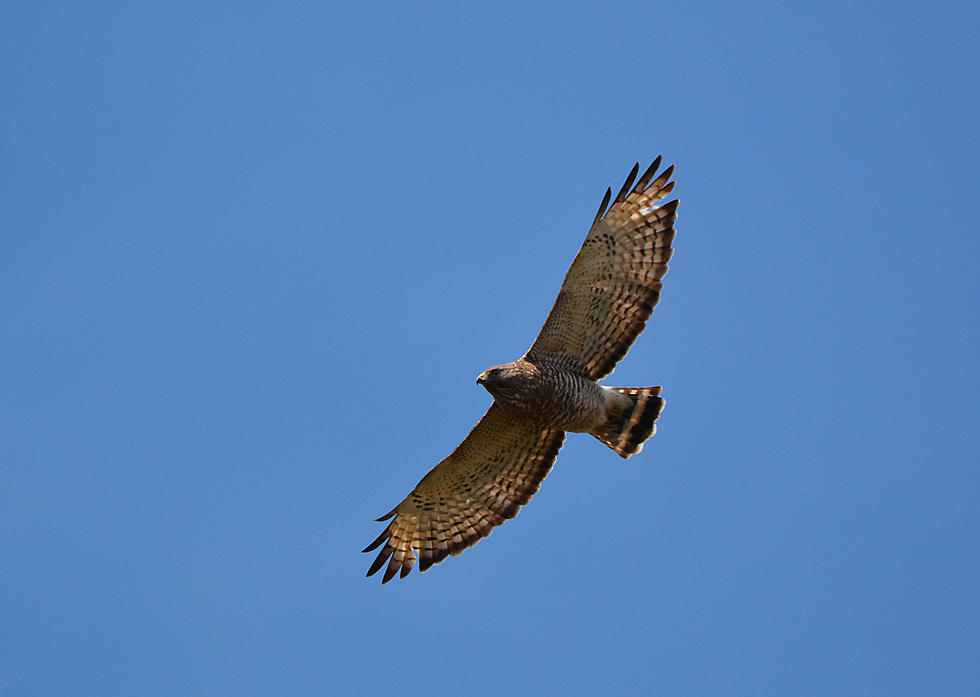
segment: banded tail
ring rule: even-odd
[[[629,398],[629,403],[623,402],[625,408],[616,410],[604,424],[591,433],[597,438],[625,459],[641,451],[644,442],[656,432],[656,422],[665,404],[665,400],[660,397],[662,387],[656,386],[643,388],[620,388],[616,387],[606,388]]]

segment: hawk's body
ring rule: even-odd
[[[567,369],[551,360],[530,361],[526,356],[517,361],[490,369],[481,374],[477,382],[485,387],[503,407],[529,421],[558,430],[574,432],[588,432],[604,420],[608,400],[617,394],[590,379]]]
[[[556,458],[567,431],[592,434],[623,457],[637,453],[653,432],[663,404],[659,387],[616,388],[599,385],[596,381],[610,372],[641,331],[657,302],[672,251],[677,201],[655,205],[672,190],[671,167],[651,182],[661,161],[659,157],[630,189],[639,170],[636,165],[606,213],[612,191],[607,191],[586,240],[568,272],[552,310],[529,352],[519,360],[484,371],[477,380],[495,397],[490,409],[454,452],[432,469],[401,504],[380,520],[394,519],[365,552],[385,544],[367,574],[374,574],[388,561],[383,584],[400,571],[403,578],[413,567],[418,553],[421,571],[487,536],[494,526],[513,516],[534,494]]]

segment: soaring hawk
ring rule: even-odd
[[[533,345],[521,359],[485,370],[477,379],[495,398],[488,411],[451,455],[435,466],[397,507],[378,521],[394,518],[364,553],[383,546],[366,575],[371,576],[388,563],[381,583],[386,583],[398,572],[402,578],[412,570],[418,554],[420,572],[473,545],[506,520],[514,517],[538,490],[553,464],[567,432],[589,433],[625,458],[637,453],[656,429],[655,423],[664,405],[660,387],[623,388],[602,386],[596,381],[610,373],[641,332],[657,301],[670,260],[678,200],[657,204],[673,190],[672,165],[655,177],[662,159],[658,157],[637,181],[639,165],[635,165],[610,206],[611,190],[607,190],[584,243],[569,269],[553,307]]]

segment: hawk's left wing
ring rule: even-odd
[[[488,411],[459,446],[428,473],[408,496],[390,513],[378,521],[394,518],[376,540],[363,551],[368,552],[384,545],[366,575],[371,576],[388,562],[382,581],[386,584],[398,571],[403,578],[412,570],[418,553],[421,572],[445,559],[448,554],[457,555],[491,533],[492,528],[515,516],[538,490],[541,482],[551,469],[564,440],[564,431],[541,430],[492,403]]]
[[[661,161],[659,156],[633,186],[640,167],[635,165],[607,212],[611,191],[607,191],[586,240],[567,273],[552,310],[527,356],[532,361],[546,359],[595,380],[607,375],[624,355],[643,329],[657,303],[672,251],[677,200],[657,205],[673,188],[673,165],[654,178]]]

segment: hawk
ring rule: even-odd
[[[607,190],[583,245],[569,268],[553,307],[533,345],[521,359],[485,370],[476,380],[494,397],[490,409],[450,455],[435,466],[400,504],[377,522],[393,519],[364,553],[383,546],[366,574],[373,575],[388,562],[381,583],[409,574],[418,558],[420,571],[463,551],[491,533],[492,528],[515,516],[530,499],[554,464],[567,432],[590,433],[625,459],[641,451],[644,442],[656,432],[655,424],[664,406],[660,387],[623,388],[600,385],[597,381],[610,373],[639,335],[657,303],[670,260],[678,200],[657,204],[673,190],[672,165],[656,177],[661,161],[659,156],[637,180],[638,162],[610,206],[611,188]]]

